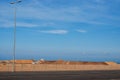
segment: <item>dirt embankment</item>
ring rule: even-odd
[[[56,60],[52,61],[42,61],[44,60],[40,61],[42,60],[38,61],[38,64],[61,64],[74,65],[110,65],[108,63],[104,62],[89,62],[75,61],[68,61],[60,60],[54,61]]]

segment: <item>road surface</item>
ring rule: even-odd
[[[114,71],[112,70],[110,71],[57,71],[41,72],[14,72],[16,73],[10,72],[0,72],[0,80],[120,80],[120,70],[116,71],[118,70]]]

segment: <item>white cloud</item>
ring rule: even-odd
[[[98,5],[96,6],[95,4],[91,4],[87,3],[81,6],[68,6],[63,8],[63,7],[52,8],[52,7],[47,6],[42,3],[41,2],[40,6],[28,6],[28,5],[25,7],[19,7],[18,13],[19,17],[24,18],[28,18],[42,20],[57,21],[72,22],[78,22],[90,24],[100,24],[102,25],[109,24],[109,20],[110,21],[113,23],[118,23],[116,22],[120,20],[117,20],[117,17],[115,17],[115,20],[111,19],[108,13],[109,11],[108,12],[109,8],[107,7],[105,6],[107,5]],[[37,4],[38,2],[38,0],[37,0]],[[96,1],[99,2],[99,0]]]
[[[21,27],[36,27],[40,25],[29,23],[18,23],[17,25]]]
[[[23,9],[22,6],[20,9],[22,13],[18,13],[19,17],[35,19],[44,20],[51,20],[58,21],[73,22],[81,22],[91,24],[103,24],[103,22],[95,21],[94,22],[94,17],[95,19],[97,14],[95,15],[94,13],[94,16],[91,12],[90,14],[92,16],[89,16],[89,14],[88,14],[78,7],[70,7],[57,9],[45,7],[41,8],[27,7],[25,8],[27,9]]]
[[[43,22],[43,24],[42,22],[40,26],[45,26],[43,27],[50,26],[55,26],[57,25],[53,22]]]
[[[82,29],[80,29],[76,31],[79,31],[77,32],[83,33],[87,33],[87,31]]]
[[[70,5],[66,5],[66,7],[62,7],[58,6],[55,7],[55,6],[56,5],[51,2],[50,4],[54,6],[54,7],[51,7],[49,4],[48,6],[44,4],[48,4],[50,1],[56,1],[54,0],[30,0],[32,1],[28,1],[27,4],[21,3],[23,4],[16,6],[18,7],[17,10],[17,19],[27,19],[46,21],[54,21],[71,22],[77,22],[91,24],[99,24],[97,25],[102,24],[100,25],[108,24],[110,25],[112,21],[112,24],[116,24],[118,23],[119,25],[119,20],[120,20],[119,16],[113,16],[109,14],[109,7],[111,10],[111,6],[107,5],[101,5],[101,4],[96,6],[96,4],[92,4],[93,1],[98,3],[105,2],[104,0],[94,0],[86,1],[85,4],[77,5],[75,5],[76,3],[72,3],[75,4],[71,6]],[[8,18],[13,18],[13,8],[6,6],[2,5],[3,8],[0,11],[0,18],[2,15],[2,17],[7,19]],[[34,26],[36,25],[32,25],[30,26]],[[46,23],[45,25],[47,25]],[[28,27],[27,25],[26,27]],[[39,22],[38,23],[39,25]]]
[[[96,3],[105,3],[105,0],[95,0]]]
[[[16,26],[19,27],[26,27],[30,28],[31,27],[35,27],[39,26],[39,25],[28,23],[16,23]],[[14,23],[11,23],[10,22],[0,25],[0,27],[4,27],[7,28],[14,27]]]
[[[9,27],[14,27],[14,21],[6,20],[2,19],[4,20],[0,20],[0,27],[11,28]],[[40,25],[31,23],[23,22],[16,22],[16,26],[19,27],[38,27]]]
[[[16,6],[18,7],[17,10],[17,19],[23,19],[27,18],[27,19],[29,18],[34,20],[38,19],[36,20],[53,20],[57,21],[72,22],[81,22],[91,24],[100,24],[104,22],[100,22],[93,19],[96,19],[96,16],[93,15],[96,15],[92,13],[96,13],[97,12],[92,9],[91,8],[91,12],[94,12],[89,14],[87,13],[89,12],[86,12],[88,8],[89,5],[88,4],[86,8],[86,5],[85,7],[83,6],[82,8],[78,6],[70,6],[62,8],[52,8],[41,3],[41,4],[34,6],[36,5],[31,5],[35,2],[37,5],[39,2],[38,0],[33,0],[34,2],[30,1],[33,2],[28,4],[30,5],[26,4],[28,5]],[[0,16],[2,16],[6,18],[13,18],[13,9],[10,7],[3,7],[6,9],[2,9],[0,12],[1,13]],[[102,8],[103,11],[101,12],[104,12],[105,6],[103,10]],[[98,11],[98,6],[97,9]],[[6,10],[7,12],[4,11]]]
[[[40,31],[38,32],[44,33],[57,34],[67,34],[69,32],[66,30],[43,30],[45,31]]]
[[[40,23],[34,22],[33,23],[25,22],[17,21],[16,24],[17,27],[25,27],[29,28],[34,27],[49,27],[47,26],[51,27],[49,26],[53,27],[58,25],[53,22],[46,22],[48,21],[42,22],[38,22]],[[14,27],[14,20],[11,21],[10,19],[6,20],[2,19],[0,19],[0,27],[8,28],[13,27]]]

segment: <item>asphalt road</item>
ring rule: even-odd
[[[0,80],[120,80],[120,69],[119,71],[115,70],[117,71],[113,70],[115,71],[111,70],[113,71],[58,71],[42,72],[14,72],[16,73],[10,72],[0,72]]]

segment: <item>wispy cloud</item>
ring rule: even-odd
[[[90,1],[88,0],[83,4],[80,5],[82,6],[76,5],[71,5],[73,6],[67,5],[66,7],[62,7],[58,6],[55,8],[55,5],[52,4],[56,1],[54,0],[49,0],[51,1],[45,0],[46,3],[46,4],[44,2],[43,0],[41,3],[37,0],[32,0],[37,2],[36,3],[36,4],[40,3],[40,7],[39,5],[35,6],[36,5],[32,6],[28,5],[25,7],[19,7],[20,12],[18,14],[22,19],[22,17],[25,18],[29,18],[43,20],[51,20],[56,21],[73,22],[79,22],[89,24],[96,24],[94,25],[98,24],[99,26],[99,24],[103,25],[106,24],[110,24],[111,22],[116,24],[117,23],[119,18],[113,16],[114,20],[112,19],[110,14],[109,13],[109,8],[112,8],[106,4],[102,4],[100,3],[107,2],[107,1],[96,0],[94,1],[95,0]],[[99,5],[96,4],[99,3]],[[45,5],[47,4],[48,4],[50,5]],[[61,5],[64,6],[66,5]],[[76,0],[75,2],[77,2]],[[95,2],[97,3],[94,3]],[[54,6],[51,6],[52,5]],[[24,9],[25,8],[27,9]],[[20,13],[21,12],[23,13]]]
[[[26,7],[27,8],[26,10],[22,8],[19,8],[23,11],[20,11],[24,13],[20,14],[22,13],[18,13],[19,17],[35,19],[44,20],[50,20],[57,21],[72,22],[80,22],[90,24],[102,24],[105,22],[98,21],[93,19],[99,18],[98,17],[98,16],[96,17],[97,14],[92,15],[94,14],[93,13],[87,14],[89,12],[83,12],[85,11],[78,7],[70,7],[57,9],[45,7],[41,8],[27,7]],[[29,14],[30,13],[32,14]]]
[[[38,32],[44,33],[55,34],[67,34],[69,32],[66,30],[45,30],[41,31]]]
[[[87,31],[82,29],[78,29],[80,30],[77,30],[77,32],[83,33],[87,33]]]
[[[97,25],[101,24],[102,25],[107,24],[111,24],[112,21],[112,24],[119,24],[120,18],[119,16],[114,16],[110,14],[109,13],[111,8],[113,8],[109,5],[107,0],[81,0],[81,5],[79,5],[80,1],[76,0],[73,1],[72,5],[69,5],[69,1],[67,5],[66,4],[62,4],[56,3],[60,1],[52,0],[30,0],[32,1],[28,1],[26,5],[26,1],[19,6],[16,7],[18,7],[17,14],[17,19],[28,19],[46,21],[51,21],[68,22],[76,22],[90,24]],[[0,10],[0,17],[2,16],[4,18],[13,18],[12,8],[2,5],[5,9]],[[63,0],[62,3],[63,3],[67,2]],[[112,1],[114,2],[118,1],[116,0]],[[39,25],[42,23],[38,23]],[[96,4],[98,3],[99,5]],[[100,4],[103,3],[105,4]],[[34,24],[33,26],[35,26]],[[83,2],[85,3],[82,3]],[[8,14],[9,13],[11,14]]]
[[[39,25],[26,22],[17,22],[16,25],[18,27],[29,27],[27,28],[34,27],[38,27]],[[13,27],[14,27],[14,22],[13,22],[6,20],[2,20],[1,22],[0,20],[1,25],[0,23],[0,27],[8,28]]]
[[[21,21],[17,21],[16,24],[17,27],[24,27],[28,28],[37,27],[46,27],[50,26],[48,27],[52,26],[53,27],[57,25],[53,22],[45,21],[47,22],[38,22],[40,23],[33,21],[32,23],[24,21],[25,22]],[[6,20],[2,18],[1,20],[0,18],[0,27],[5,28],[9,28],[14,27],[14,19],[12,22],[10,19]]]
[[[38,27],[40,25],[29,23],[18,23],[18,26],[23,27]]]

